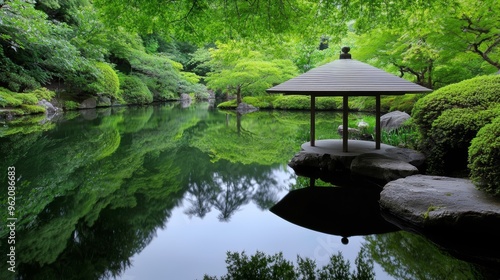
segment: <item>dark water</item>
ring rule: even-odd
[[[4,125],[0,128],[2,205],[0,211],[1,223],[14,224],[11,228],[2,226],[0,233],[1,279],[202,279],[204,274],[220,276],[226,273],[226,251],[253,253],[259,251],[271,254],[282,252],[288,260],[295,262],[297,255],[314,259],[319,267],[328,264],[330,255],[340,253],[354,266],[354,259],[363,247],[373,260],[376,279],[481,279],[481,271],[477,266],[451,257],[420,236],[401,231],[374,235],[350,237],[347,245],[342,245],[340,236],[318,232],[289,223],[268,210],[293,189],[300,189],[307,181],[297,177],[286,165],[309,135],[309,115],[304,112],[257,112],[239,117],[232,113],[222,112],[203,104],[182,108],[177,104],[164,105],[134,108],[118,108],[68,113],[51,122],[44,121],[42,117]],[[341,122],[341,115],[321,111],[317,116],[317,139],[337,138],[336,128]],[[331,220],[326,221],[337,225],[362,223],[357,220]],[[15,208],[8,209],[8,196],[15,197]],[[16,188],[12,194],[7,191],[11,180]],[[15,181],[7,176],[10,169],[15,170]],[[15,262],[15,273],[10,271],[12,254]],[[363,114],[351,114],[352,119],[363,119]]]

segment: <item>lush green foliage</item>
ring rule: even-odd
[[[79,103],[76,103],[78,102],[67,100],[69,101],[65,101],[63,105],[64,110],[74,110],[78,108],[79,107]]]
[[[133,75],[120,75],[120,86],[121,94],[125,101],[129,104],[147,104],[153,102],[153,97],[147,86],[144,84],[140,78]]]
[[[0,115],[7,114],[15,116],[19,116],[28,114],[45,113],[45,109],[42,107],[37,105],[38,101],[45,99],[51,99],[55,94],[55,93],[44,88],[38,89],[32,92],[26,93],[15,93],[7,89],[0,87],[0,107],[7,108],[9,109],[5,111],[0,114]]]
[[[419,143],[418,141],[419,135],[418,130],[415,125],[406,125],[399,128],[400,129],[393,130],[389,132],[382,130],[381,141],[383,143],[397,147],[400,147],[413,149],[417,149]]]
[[[211,50],[211,60],[210,64],[213,71],[209,73],[205,79],[209,88],[229,95],[235,94],[237,98],[237,104],[241,103],[243,95],[264,95],[266,89],[293,77],[298,73],[296,66],[290,60],[282,59],[276,59],[269,55],[258,51],[251,50],[246,46],[235,43],[230,44],[219,44],[216,49]]]
[[[463,171],[467,166],[467,152],[472,140],[475,138],[476,134],[482,127],[491,122],[492,119],[500,114],[500,110],[479,110],[475,108],[455,108],[444,111],[433,123],[432,127],[428,134],[428,138],[423,142],[427,145],[428,155],[428,171],[432,173],[441,175],[450,174],[454,171]]]
[[[425,8],[418,11],[402,11],[399,24],[393,25],[375,21],[368,24],[368,29],[365,21],[357,21],[354,28],[359,35],[356,41],[356,56],[371,63],[429,88],[437,88],[477,76],[492,73],[500,68],[500,54],[497,42],[499,41],[498,23],[488,15],[500,11],[500,4],[493,0],[486,0],[481,2],[480,9],[475,3],[465,0],[456,0],[455,3],[432,8]]]
[[[340,252],[330,257],[330,262],[321,268],[317,268],[315,261],[308,258],[297,257],[297,267],[290,261],[284,259],[283,254],[279,253],[272,255],[267,255],[258,251],[253,255],[249,257],[244,253],[228,252],[226,257],[227,269],[227,274],[220,277],[221,280],[240,280],[253,279],[257,280],[280,279],[308,279],[312,280],[343,279],[364,280],[375,279],[375,274],[373,270],[373,262],[365,250],[361,249],[355,261],[356,267],[356,271],[351,271],[350,266],[350,262],[344,258]],[[208,280],[215,280],[219,278],[205,275],[203,279]]]
[[[56,94],[55,92],[42,87],[43,88],[39,88],[31,92],[33,94],[37,97],[38,100],[40,100],[44,99],[48,101],[52,100],[55,96]]]
[[[498,90],[500,87],[500,75],[493,75],[489,76],[483,76],[471,79],[455,84],[453,84],[435,91],[418,100],[413,109],[412,115],[422,134],[426,138],[432,127],[433,122],[445,111],[454,108],[474,108],[477,110],[484,110],[497,103],[500,103],[500,94]]]
[[[500,195],[500,125],[500,110],[498,110],[496,115],[498,116],[490,123],[481,128],[474,139],[473,139],[468,151],[471,173],[471,178],[479,188],[495,195]]]
[[[429,163],[429,172],[442,175],[460,172],[462,177],[467,165],[467,157],[469,145],[481,128],[499,114],[497,107],[500,102],[500,75],[478,77],[442,88],[420,99],[415,105],[413,112],[414,123],[418,126],[421,137],[421,149],[428,155]]]
[[[96,82],[89,86],[94,89],[96,95],[102,95],[114,98],[119,100],[119,87],[120,87],[118,75],[110,65],[106,63],[100,62],[95,64],[99,71],[99,75]]]

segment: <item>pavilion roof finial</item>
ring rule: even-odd
[[[341,49],[342,53],[340,55],[340,59],[351,59],[351,54],[349,54],[350,48],[351,47],[344,47]]]

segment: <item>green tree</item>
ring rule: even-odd
[[[263,94],[265,90],[275,84],[277,84],[292,77],[296,69],[290,61],[280,60],[268,61],[248,59],[242,59],[237,62],[232,69],[224,69],[218,72],[210,73],[206,78],[208,87],[213,89],[236,94],[238,104],[242,102],[242,94],[253,95],[259,95]]]

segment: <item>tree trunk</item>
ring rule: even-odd
[[[238,106],[241,102],[242,103],[241,89],[241,85],[238,85],[237,88],[236,92],[237,100],[237,101]]]

